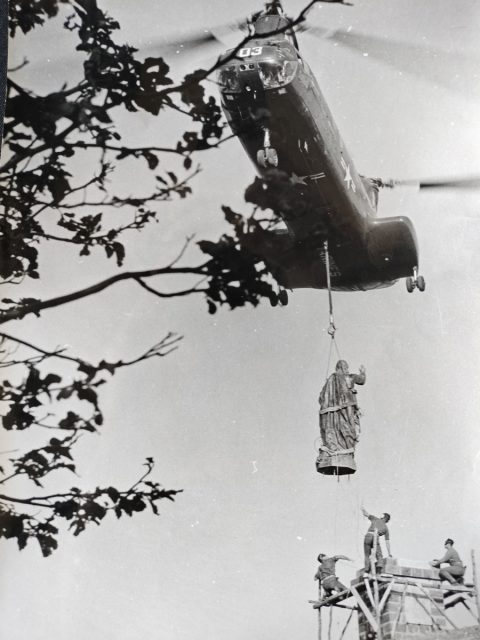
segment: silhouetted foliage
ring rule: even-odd
[[[143,231],[158,220],[158,212],[175,198],[188,198],[192,192],[191,181],[200,169],[193,165],[193,154],[219,146],[224,138],[225,128],[218,102],[201,84],[215,69],[196,70],[175,85],[167,62],[160,57],[137,58],[135,48],[121,43],[120,24],[102,10],[94,0],[13,0],[10,4],[10,35],[28,34],[52,19],[76,38],[75,49],[84,55],[83,72],[77,83],[59,85],[55,91],[43,96],[9,78],[0,194],[4,207],[0,222],[0,277],[11,286],[42,278],[39,257],[57,242],[86,257],[99,250],[119,268],[126,258],[125,233]],[[166,490],[150,479],[155,462],[147,457],[145,471],[130,488],[98,487],[87,492],[75,487],[50,495],[44,492],[44,480],[54,472],[77,473],[73,448],[81,436],[96,432],[102,427],[101,388],[121,367],[129,367],[152,358],[163,357],[178,347],[181,336],[169,333],[146,352],[129,361],[90,363],[61,349],[50,350],[4,331],[1,335],[1,366],[12,373],[0,386],[0,400],[4,408],[2,424],[6,431],[48,430],[49,434],[43,445],[9,458],[0,471],[0,486],[22,478],[32,484],[32,496],[0,495],[0,537],[15,539],[22,550],[30,539],[37,539],[44,557],[55,550],[62,520],[76,536],[90,523],[100,524],[110,511],[118,518],[140,512],[149,507],[157,515],[159,499],[173,499],[178,490]],[[275,297],[274,282],[266,267],[244,241],[247,234],[262,234],[275,223],[275,219],[245,218],[224,207],[229,232],[216,241],[197,242],[206,259],[196,265],[184,264],[190,254],[190,238],[179,249],[177,258],[148,270],[119,272],[87,287],[44,300],[38,297],[2,297],[0,308],[0,324],[22,319],[99,293],[118,282],[128,279],[161,299],[201,293],[211,314],[222,304],[232,309]],[[116,124],[120,111],[143,111],[158,119],[168,112],[180,113],[186,120],[174,146],[130,146],[124,142]],[[153,183],[150,191],[128,197],[116,190],[109,178],[123,163],[137,162],[134,186]],[[149,277],[174,274],[198,281],[176,291],[162,292],[146,283]],[[249,199],[261,208],[266,204],[258,197],[263,188],[256,182]],[[167,157],[181,159],[174,167],[164,168]],[[90,172],[79,177],[76,168],[81,162]],[[66,363],[72,371],[65,375]],[[63,369],[54,368],[61,360]],[[110,223],[115,210],[115,224]]]

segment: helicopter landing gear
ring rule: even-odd
[[[258,150],[257,155],[257,162],[262,168],[274,167],[278,167],[278,156],[277,152],[274,148],[270,146],[270,132],[268,128],[264,128],[264,140],[262,149]]]
[[[279,303],[282,306],[286,306],[288,303],[288,294],[286,290],[284,289],[280,289],[278,293],[272,292],[270,296],[270,303],[272,307],[276,307]]]
[[[286,290],[285,289],[281,289],[278,294],[278,299],[280,303],[282,306],[286,306],[288,303],[288,294]]]
[[[414,268],[414,273],[412,277],[407,277],[406,282],[406,287],[408,292],[411,293],[416,287],[421,292],[425,291],[426,285],[425,280],[423,276],[417,274],[417,267]]]
[[[270,304],[272,307],[276,307],[277,306],[279,301],[278,298],[277,294],[276,294],[272,292],[269,297],[270,303]]]

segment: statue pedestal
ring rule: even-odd
[[[324,475],[347,475],[355,473],[356,469],[356,466],[353,453],[333,453],[333,454],[320,450],[316,462],[316,467],[318,472]]]

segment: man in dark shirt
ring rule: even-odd
[[[433,560],[430,564],[435,567],[440,569],[439,574],[441,579],[447,581],[452,584],[463,582],[463,576],[465,572],[465,567],[462,562],[458,553],[453,547],[454,541],[448,537],[444,544],[446,551],[442,558]],[[441,563],[446,563],[449,567],[441,568]]]
[[[351,559],[343,555],[336,555],[331,557],[327,557],[326,554],[321,553],[318,557],[319,565],[317,572],[314,577],[314,579],[319,581],[325,592],[325,597],[328,597],[332,595],[334,591],[339,592],[347,590],[347,587],[341,583],[335,574],[335,565],[338,560],[344,560],[351,561]]]
[[[390,542],[389,537],[389,531],[387,525],[390,519],[390,515],[385,512],[381,518],[371,515],[363,508],[362,509],[363,515],[370,520],[370,525],[364,539],[365,569],[365,573],[370,573],[370,557],[375,545],[376,561],[377,570],[381,568],[383,561],[383,557],[379,539],[382,536],[384,536],[388,554],[391,558]],[[375,537],[375,531],[377,534]]]

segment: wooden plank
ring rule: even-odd
[[[452,585],[445,587],[435,587],[444,592],[453,591],[451,592],[460,594],[462,593],[474,595],[474,590],[467,585],[454,585],[455,589],[452,589]],[[395,578],[400,584],[407,584],[411,586],[419,586],[419,582],[421,582],[423,578],[419,578],[417,581],[406,579],[401,576],[396,575]],[[391,577],[384,577],[378,576],[377,579],[380,582],[387,583],[391,581]]]
[[[353,615],[353,611],[352,611],[349,616],[343,629],[339,638],[339,640],[343,640],[343,638],[351,620]]]
[[[394,585],[395,581],[391,579],[391,581],[382,597],[382,598],[379,604],[379,612],[381,613],[384,607],[392,589]]]
[[[396,618],[395,618],[392,630],[392,635],[391,633],[392,640],[394,640],[397,626],[402,612],[406,593],[408,589],[408,583],[406,583],[404,589],[402,593],[400,605],[397,614]]]
[[[427,597],[440,613],[451,625],[454,629],[458,629],[457,625],[447,616],[444,610],[442,610],[425,589],[421,585],[417,585],[417,586]]]
[[[378,633],[378,624],[370,611],[367,607],[358,591],[357,591],[356,587],[352,585],[351,588],[352,593],[356,599],[357,603],[361,610],[364,614],[373,630]]]
[[[322,624],[321,609],[319,606],[318,611],[318,640],[322,640]],[[318,595],[320,601],[322,597],[322,591],[321,580],[319,580],[319,588]]]
[[[477,608],[477,618],[480,623],[480,602],[478,594],[478,587],[475,556],[474,550],[471,551],[472,569],[473,579],[475,599],[476,604]]]
[[[371,606],[374,610],[375,607],[375,604],[372,591],[371,590],[371,589],[368,578],[364,578],[365,588],[366,586],[366,591],[368,595],[370,602]]]
[[[309,600],[309,603],[314,604],[314,608],[318,608],[324,606],[336,605],[336,603],[341,601],[350,597],[351,593],[349,589],[324,599],[320,599],[316,601]]]
[[[412,594],[412,595],[414,599],[417,603],[424,611],[429,618],[430,618],[432,626],[437,626],[439,631],[443,630],[440,624],[436,623],[434,618],[432,614],[427,608],[425,604],[419,599],[419,594]]]

